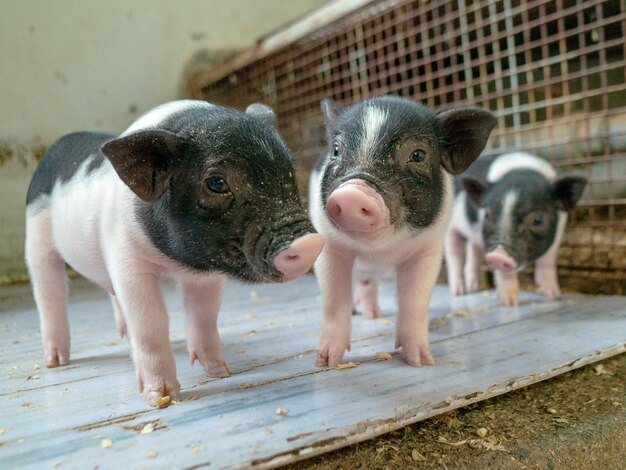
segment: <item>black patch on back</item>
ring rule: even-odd
[[[62,137],[49,148],[35,172],[31,181],[27,194],[27,206],[42,196],[50,195],[57,181],[64,182],[69,181],[76,173],[80,167],[87,159],[92,158],[87,168],[87,173],[94,171],[102,165],[105,159],[104,155],[99,150],[100,146],[105,142],[117,136],[115,134],[103,132],[76,132]]]

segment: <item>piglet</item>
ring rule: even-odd
[[[169,341],[168,318],[158,280],[166,274],[180,280],[187,320],[187,344],[192,365],[197,359],[209,376],[228,376],[229,370],[222,354],[216,322],[226,276],[250,282],[283,282],[308,272],[323,245],[324,237],[315,233],[298,196],[291,154],[274,128],[273,110],[261,104],[250,105],[245,113],[199,101],[184,100],[161,105],[141,117],[119,136],[97,132],[82,132],[66,135],[52,145],[34,174],[27,194],[26,257],[40,318],[45,362],[47,368],[69,364],[70,338],[66,304],[67,290],[65,262],[110,293],[120,334],[130,339],[139,387],[152,406],[162,397],[180,398],[173,352]]]
[[[546,161],[523,151],[498,155],[483,155],[465,172],[460,181],[462,188],[456,196],[452,218],[446,237],[445,249],[449,288],[454,295],[460,295],[478,290],[481,273],[481,262],[483,257],[493,271],[500,301],[504,306],[514,306],[519,304],[519,285],[517,273],[535,261],[535,279],[538,289],[550,298],[557,298],[560,294],[556,267],[557,255],[567,220],[567,211],[573,209],[581,196],[586,184],[586,179],[575,175],[557,176],[556,170]]]
[[[443,240],[453,201],[453,183],[450,174],[458,174],[467,168],[482,152],[496,119],[488,112],[477,108],[463,107],[436,113],[413,101],[394,97],[377,97],[343,109],[329,100],[322,103],[328,134],[328,154],[319,159],[310,179],[310,213],[315,228],[328,240],[314,267],[322,294],[323,309],[320,340],[317,355],[317,366],[336,366],[350,347],[351,314],[354,306],[366,317],[381,316],[377,298],[378,280],[386,271],[392,270],[396,272],[398,307],[396,348],[402,348],[404,359],[411,366],[434,363],[428,339],[428,305],[441,265]]]

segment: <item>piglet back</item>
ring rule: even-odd
[[[63,136],[49,148],[35,172],[31,181],[27,194],[27,206],[31,206],[34,202],[42,200],[42,207],[46,207],[45,198],[51,194],[56,183],[65,183],[74,177],[83,163],[90,158],[87,170],[88,173],[100,167],[105,162],[105,157],[99,150],[100,146],[105,142],[114,138],[115,134],[103,132],[77,132]]]

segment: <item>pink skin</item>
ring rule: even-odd
[[[343,185],[329,196],[325,213],[313,203],[311,216],[316,224],[328,231],[328,240],[315,265],[315,270],[322,293],[322,312],[320,342],[318,347],[316,365],[333,367],[341,362],[346,352],[350,350],[353,279],[354,283],[354,309],[368,318],[375,318],[381,315],[377,300],[378,279],[381,267],[388,266],[396,271],[398,307],[396,348],[402,348],[402,356],[407,364],[417,367],[426,364],[434,364],[428,338],[428,306],[433,288],[441,265],[442,251],[441,244],[449,212],[435,224],[417,235],[406,232],[394,233],[389,216],[389,212],[380,195],[361,181],[352,181]],[[361,264],[355,269],[355,259]]]
[[[103,167],[100,171],[105,172],[90,180],[88,185],[80,181],[71,181],[60,191],[54,193],[49,207],[35,214],[27,213],[26,257],[40,318],[44,359],[47,367],[63,366],[70,363],[70,333],[67,312],[67,285],[65,271],[66,262],[83,275],[102,286],[109,292],[120,336],[129,337],[139,388],[150,405],[157,405],[159,397],[170,396],[174,402],[180,398],[180,385],[177,380],[175,360],[169,339],[168,317],[161,293],[160,279],[164,274],[179,279],[182,284],[187,321],[188,349],[191,362],[199,361],[208,375],[220,377],[230,374],[222,353],[216,323],[224,281],[223,276],[217,273],[194,273],[167,258],[149,242],[132,214],[135,197],[110,168]],[[309,270],[324,242],[324,236],[308,234],[299,238],[275,257],[275,266],[289,280]]]
[[[487,253],[485,257],[486,261],[493,270],[498,270],[509,273],[514,272],[517,268],[517,264],[514,259],[510,256],[504,247],[499,244],[495,249]]]
[[[366,183],[362,180],[355,179],[348,181],[332,192],[328,199],[326,208],[329,215],[339,228],[348,234],[361,235],[376,232],[381,229],[389,226],[389,212],[381,196]]]
[[[308,272],[319,255],[325,243],[325,236],[315,233],[311,233],[300,237],[294,241],[286,248],[278,253],[274,258],[273,262],[276,269],[284,275],[284,280],[287,281],[294,279]]]

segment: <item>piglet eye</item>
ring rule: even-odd
[[[536,215],[533,221],[533,225],[537,227],[542,226],[544,221],[543,218],[544,217],[540,214]]]
[[[333,150],[333,157],[338,157],[339,155],[339,147],[338,143],[334,143]]]
[[[229,186],[223,177],[219,175],[214,175],[207,178],[206,183],[208,189],[212,192],[222,194],[228,193],[230,190]]]
[[[426,153],[424,150],[420,149],[415,149],[411,155],[411,161],[414,162],[419,163],[424,161],[426,157]]]

